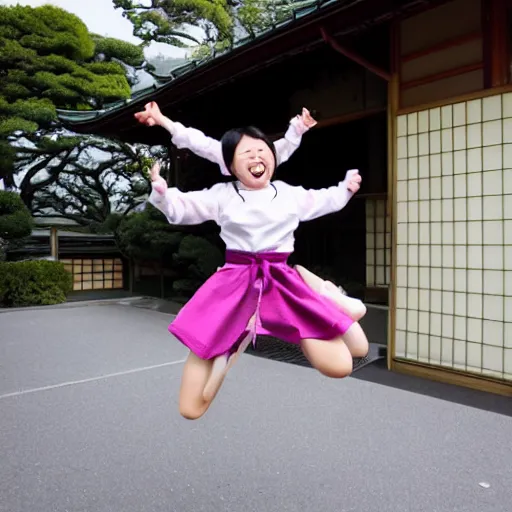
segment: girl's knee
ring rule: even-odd
[[[342,338],[338,338],[330,341],[325,341],[310,339],[302,340],[301,346],[304,353],[314,368],[318,370],[323,375],[327,377],[340,379],[349,376],[352,372],[353,367],[351,354]]]
[[[351,375],[353,369],[352,360],[350,363],[346,362],[340,363],[334,366],[327,368],[319,369],[320,373],[327,377],[336,379],[340,379],[345,378]]]
[[[362,358],[367,356],[369,352],[369,344],[367,340],[363,341],[360,345],[353,348],[353,351],[352,356],[358,358]]]
[[[194,406],[190,404],[181,404],[180,402],[179,409],[180,415],[184,418],[188,420],[196,420],[202,417],[206,411],[208,407],[200,407]]]

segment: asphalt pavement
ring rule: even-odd
[[[177,395],[186,349],[167,332],[170,315],[158,311],[113,304],[0,312],[0,512],[315,512],[510,512],[512,508],[512,400],[388,373],[382,366],[369,365],[346,380],[329,380],[308,367],[246,355],[234,367],[212,407],[202,419],[191,423],[178,415]]]

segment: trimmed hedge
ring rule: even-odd
[[[4,307],[19,307],[39,305],[51,305],[66,302],[66,296],[72,289],[72,275],[65,270],[63,263],[51,261],[39,260],[37,261],[29,261],[0,263],[0,305]]]

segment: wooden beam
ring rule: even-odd
[[[319,120],[313,129],[315,130],[332,126],[340,125],[378,115],[386,112],[387,108],[385,107],[377,107],[354,112]],[[284,136],[285,132],[284,131],[271,134],[268,136],[274,141]],[[359,193],[357,197],[361,196]]]
[[[423,49],[409,53],[401,57],[402,64],[413,60],[454,47],[462,45],[482,38],[482,31],[476,31],[444,41]]]
[[[512,397],[512,382],[508,381],[489,378],[484,375],[473,374],[459,370],[455,370],[445,367],[431,365],[424,363],[420,363],[408,360],[396,358],[392,360],[391,371],[415,377],[427,379],[447,384],[464,387],[480,391],[496,394],[507,397]]]
[[[389,82],[391,77],[390,73],[373,64],[363,57],[341,45],[330,35],[324,27],[321,27],[320,30],[323,38],[334,50],[360,65],[383,79]]]
[[[459,67],[424,77],[417,79],[408,81],[401,84],[401,88],[402,90],[416,87],[437,81],[472,72],[483,68],[483,62],[476,63]]]
[[[331,126],[344,124],[350,122],[370,117],[379,114],[386,112],[386,106],[382,107],[376,107],[371,109],[367,109],[334,117],[326,119],[320,120],[315,128],[323,128]]]

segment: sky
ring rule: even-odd
[[[133,26],[127,19],[122,17],[122,11],[114,8],[112,0],[89,0],[85,1],[75,0],[0,0],[0,5],[13,5],[18,4],[36,7],[47,4],[51,4],[64,9],[80,17],[87,26],[91,32],[101,35],[121,39],[136,44],[140,43],[139,39],[133,36]],[[173,48],[164,44],[153,43],[146,51],[146,57],[162,53],[171,57],[182,58],[186,56],[187,51],[183,49]]]

